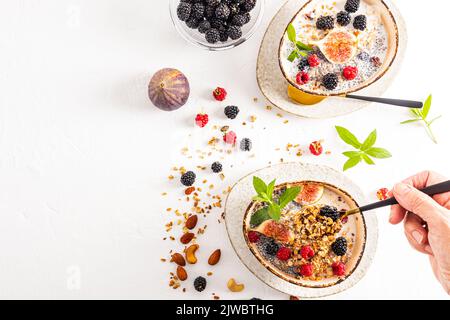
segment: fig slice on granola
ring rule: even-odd
[[[290,230],[283,224],[274,220],[266,220],[257,227],[254,231],[256,231],[283,244],[288,244],[294,241],[294,233]]]

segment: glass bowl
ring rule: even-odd
[[[205,38],[205,35],[200,33],[198,30],[187,27],[186,23],[178,19],[177,12],[177,8],[181,0],[169,0],[170,14],[172,20],[175,27],[178,32],[184,39],[193,44],[204,49],[212,51],[220,51],[234,48],[245,42],[247,40],[253,35],[260,24],[263,16],[264,6],[265,0],[257,0],[255,8],[250,13],[252,20],[242,27],[242,38],[235,40],[229,39],[225,42],[219,42],[215,44],[208,43]]]

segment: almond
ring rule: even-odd
[[[189,187],[185,190],[185,194],[188,195],[192,194],[195,190],[195,187]]]
[[[187,229],[191,230],[195,228],[197,224],[198,220],[198,216],[196,215],[191,215],[186,221],[185,225]]]
[[[179,253],[174,253],[171,257],[171,262],[173,262],[180,266],[185,266],[186,264],[185,258]]]
[[[178,266],[177,269],[177,276],[180,281],[185,281],[188,277],[186,270],[182,266]]]
[[[220,249],[216,249],[211,255],[208,260],[208,264],[212,266],[217,264],[219,261],[221,257],[221,251]]]
[[[195,235],[192,233],[188,233],[190,232],[183,234],[180,239],[181,243],[183,244],[187,244],[191,242]]]

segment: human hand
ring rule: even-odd
[[[392,191],[393,195],[400,204],[391,206],[390,223],[397,224],[404,220],[404,229],[406,237],[411,246],[418,251],[428,255],[434,274],[449,295],[450,292],[450,192],[429,197],[417,189],[421,189],[447,180],[446,178],[436,173],[428,171],[424,171],[403,181],[395,185]]]

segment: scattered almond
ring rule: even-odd
[[[187,229],[191,230],[195,228],[197,224],[198,220],[198,216],[196,215],[191,215],[186,221],[185,225]]]
[[[171,257],[171,262],[173,262],[180,266],[185,266],[186,264],[185,258],[179,253],[173,253]]]
[[[181,236],[180,241],[183,244],[187,244],[191,242],[195,235],[192,233],[188,233],[190,232],[186,233],[185,233]]]
[[[178,266],[177,269],[177,276],[180,281],[185,281],[188,277],[186,270],[182,266]]]
[[[208,264],[212,266],[217,264],[219,261],[221,257],[221,251],[220,249],[216,249],[211,255],[208,260]]]

